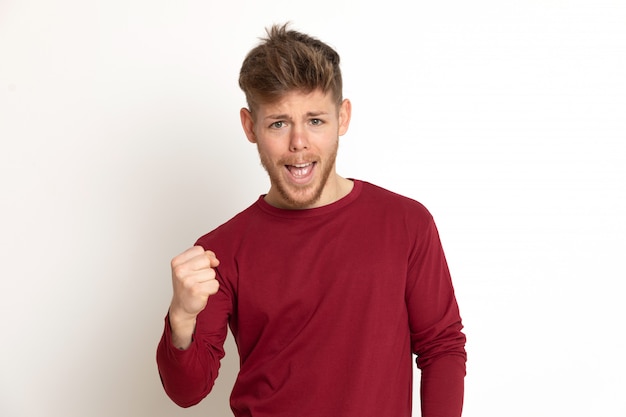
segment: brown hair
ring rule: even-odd
[[[330,92],[338,105],[342,102],[342,79],[339,65],[340,59],[338,53],[328,45],[308,35],[292,30],[287,30],[288,23],[281,26],[275,25],[266,30],[268,37],[261,39],[261,43],[249,52],[244,60],[240,71],[239,84],[245,95],[251,112],[260,103],[273,103],[286,93],[293,90],[299,90],[307,93],[319,89],[325,93]]]

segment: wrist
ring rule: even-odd
[[[190,325],[195,325],[196,318],[196,314],[190,314],[183,308],[178,307],[173,301],[169,308],[168,315],[170,320],[170,324],[178,326],[188,327]]]
[[[170,308],[168,317],[171,333],[171,343],[177,348],[181,350],[185,350],[191,345],[196,323],[196,316],[183,312],[174,308]]]

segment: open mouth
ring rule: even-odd
[[[310,163],[305,163],[289,165],[285,165],[287,169],[291,175],[295,180],[304,180],[311,176],[312,173],[317,162],[308,162]]]

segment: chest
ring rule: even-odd
[[[268,229],[241,245],[236,259],[237,277],[237,312],[236,316],[240,347],[257,346],[260,341],[277,349],[291,342],[296,335],[326,333],[330,338],[334,330],[356,325],[369,315],[379,316],[393,313],[393,319],[404,310],[404,297],[406,285],[408,243],[400,230],[373,230],[364,224],[352,222],[296,228]]]

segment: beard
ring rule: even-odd
[[[285,165],[291,165],[297,163],[293,159],[284,158],[279,160],[275,163],[270,160],[266,155],[262,154],[258,148],[261,164],[268,174],[272,187],[275,188],[285,204],[292,209],[304,209],[309,208],[316,204],[320,199],[326,187],[329,178],[334,169],[338,148],[338,139],[333,149],[325,160],[311,156],[305,155],[305,160],[315,162],[314,171],[315,179],[311,184],[303,185],[298,185],[287,182],[284,178],[284,173]]]

